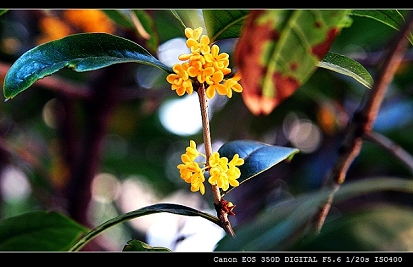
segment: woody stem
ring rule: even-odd
[[[205,149],[206,159],[207,164],[208,166],[209,159],[212,153],[212,147],[210,134],[209,119],[207,100],[206,95],[205,88],[204,84],[201,84],[197,91],[198,93],[200,105],[202,121],[203,129],[203,136]],[[219,204],[221,199],[221,195],[219,189],[217,185],[212,185],[212,187],[214,198],[215,204]]]
[[[202,121],[203,129],[203,136],[204,142],[207,167],[209,163],[209,159],[212,153],[212,147],[210,133],[209,120],[208,107],[207,102],[205,85],[201,84],[197,91],[199,99],[201,112]],[[221,208],[221,194],[217,185],[212,185],[212,189],[214,197],[214,203],[217,211],[217,215],[220,221],[221,225],[226,232],[234,238],[235,234],[228,219],[228,214]]]

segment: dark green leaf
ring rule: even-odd
[[[240,184],[253,177],[261,173],[282,161],[291,158],[300,151],[296,148],[269,145],[257,141],[249,140],[235,140],[237,141],[232,141],[225,144],[218,150],[220,156],[224,156],[231,160],[235,154],[238,154],[240,158],[244,159],[244,164],[238,167],[242,173],[238,179]],[[231,189],[231,188],[225,192],[228,193]]]
[[[0,251],[67,251],[81,235],[87,233],[88,229],[78,224],[69,218],[57,212],[36,211],[13,217],[7,218],[0,222]]]
[[[355,15],[374,19],[387,25],[394,29],[399,30],[404,26],[405,20],[402,14],[397,10],[365,10],[362,9],[358,10],[353,10],[351,11],[351,15]],[[411,33],[408,37],[408,38],[411,44],[413,44],[413,37]]]
[[[324,58],[318,63],[318,67],[325,68],[348,76],[353,78],[360,83],[370,89],[373,83],[373,79],[368,71],[358,62],[352,59],[345,56],[330,52],[328,52]]]
[[[102,10],[107,16],[117,24],[121,26],[126,28],[133,29],[134,27],[134,25],[129,16],[122,10]]]
[[[99,69],[114,64],[132,62],[146,64],[163,70],[167,72],[171,72],[171,68],[162,63],[141,46],[127,39],[117,36],[105,33],[82,33],[72,35],[40,45],[24,53],[11,67],[6,75],[4,83],[4,95],[7,100],[12,98],[29,87],[38,80],[54,73],[66,67],[73,69],[74,71],[81,72]]]
[[[239,38],[244,22],[247,17],[249,10],[202,10],[204,18],[205,24],[206,29],[211,40],[213,42],[220,39],[233,38]]]
[[[153,251],[158,252],[162,251],[171,252],[171,250],[167,248],[163,247],[153,247],[148,244],[138,240],[131,240],[127,242],[129,244],[124,246],[123,251]]]
[[[181,17],[176,10],[171,10],[171,14],[175,17],[182,27],[183,30],[187,27]]]
[[[322,190],[318,192],[305,194],[299,196],[294,200],[279,204],[267,209],[247,224],[234,228],[237,237],[236,239],[224,237],[219,243],[216,250],[222,251],[259,251],[282,250],[288,250],[289,246],[302,236],[302,230],[318,209],[335,190]],[[333,204],[342,201],[365,194],[381,191],[394,191],[405,192],[413,194],[413,181],[410,179],[386,178],[373,178],[360,180],[342,185],[334,195],[334,200]]]

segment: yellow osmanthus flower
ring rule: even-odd
[[[241,76],[237,74],[232,78],[228,78],[224,77],[232,72],[229,66],[229,55],[226,53],[219,53],[219,46],[215,44],[211,46],[209,37],[205,35],[201,36],[203,29],[200,27],[195,29],[189,28],[185,28],[185,35],[187,38],[186,45],[190,50],[190,54],[179,55],[178,59],[185,62],[181,64],[175,64],[172,69],[174,73],[168,75],[166,79],[172,86],[172,90],[176,90],[177,94],[181,97],[185,93],[192,94],[193,90],[193,82],[206,86],[207,97],[211,99],[217,93],[221,95],[225,95],[230,98],[232,97],[232,89],[236,92],[242,92],[243,88],[238,82]]]
[[[213,152],[209,159],[209,162],[199,163],[194,160],[199,156],[206,158],[207,157],[196,149],[196,144],[192,139],[190,142],[190,146],[186,148],[186,152],[181,155],[182,163],[177,166],[180,172],[180,177],[186,182],[191,184],[191,191],[194,192],[200,191],[202,195],[205,193],[205,187],[204,185],[205,177],[204,173],[208,170],[209,174],[208,182],[212,185],[216,185],[220,188],[225,191],[229,189],[229,185],[235,187],[239,185],[238,179],[241,173],[238,167],[242,165],[245,161],[236,154],[234,155],[232,160],[229,162],[227,157],[220,157],[219,152]],[[202,169],[200,165],[203,165]]]
[[[180,96],[184,95],[186,91],[188,94],[192,94],[193,90],[193,86],[187,71],[189,67],[188,63],[184,63],[183,65],[177,64],[173,66],[173,70],[176,74],[171,74],[167,76],[167,81],[172,84],[172,90],[176,90],[176,93]]]

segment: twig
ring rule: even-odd
[[[411,154],[410,154],[400,146],[388,138],[379,133],[375,132],[371,131],[373,132],[368,132],[365,136],[366,140],[369,140],[374,142],[397,158],[399,160],[405,164],[409,169],[409,170],[413,175],[413,158]]]
[[[206,159],[207,165],[212,152],[212,147],[210,133],[208,109],[206,94],[204,84],[201,84],[197,91],[199,99],[202,119],[203,129],[203,135],[205,150]],[[222,198],[219,189],[217,185],[212,185],[212,189],[214,197],[214,205],[217,212],[217,215],[220,220],[221,225],[226,232],[234,238],[235,234],[228,219],[228,214],[223,208],[227,202]]]
[[[359,154],[361,148],[364,135],[370,132],[373,124],[376,118],[387,88],[391,81],[402,59],[408,43],[407,34],[410,30],[413,24],[413,12],[410,12],[403,28],[397,35],[389,50],[381,68],[379,70],[369,96],[365,105],[360,111],[355,113],[352,122],[348,125],[347,132],[342,145],[339,151],[339,155],[335,164],[331,170],[326,176],[323,188],[334,189],[324,204],[315,215],[313,219],[310,223],[310,229],[316,233],[320,232],[330,208],[336,191],[344,181],[348,170],[351,164]]]

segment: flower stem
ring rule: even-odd
[[[199,99],[201,112],[202,121],[203,129],[203,135],[205,150],[206,158],[206,162],[207,168],[209,163],[209,159],[212,153],[212,147],[210,133],[209,120],[208,107],[205,88],[205,84],[201,84],[197,91]],[[225,211],[221,209],[217,209],[217,213],[219,220],[220,218],[221,225],[225,231],[233,237],[235,236],[235,234],[228,219],[228,215]],[[221,207],[221,201],[222,199],[220,191],[217,185],[212,185],[212,189],[214,197],[214,203],[215,207]]]

